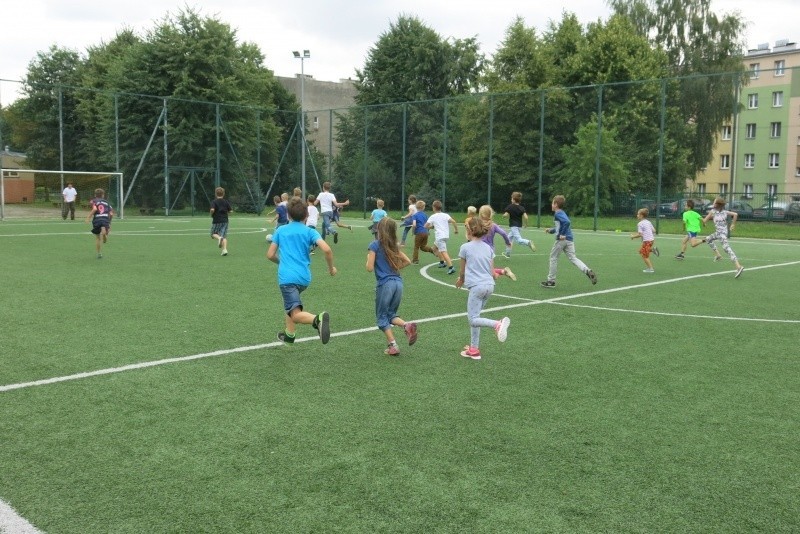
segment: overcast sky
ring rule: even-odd
[[[205,0],[201,2],[166,0],[111,1],[107,0],[10,0],[3,3],[0,36],[0,80],[19,80],[26,74],[27,66],[39,51],[46,51],[53,44],[85,53],[87,47],[110,41],[123,28],[131,28],[142,36],[166,16],[188,6],[205,16],[212,16],[230,25],[241,40],[256,43],[265,56],[265,65],[279,76],[293,76],[300,71],[300,61],[293,58],[292,50],[309,49],[312,57],[304,62],[305,73],[317,79],[332,81],[355,76],[355,69],[363,67],[368,50],[400,15],[415,15],[444,38],[464,38],[476,36],[484,53],[489,57],[497,49],[515,16],[522,16],[527,26],[545,30],[549,21],[559,21],[564,10],[576,13],[582,23],[608,18],[609,10],[603,0],[588,0],[521,2],[517,0],[406,0],[402,2],[382,0],[347,1],[335,0],[306,0],[301,2],[266,0]],[[720,15],[739,11],[749,24],[746,36],[748,47],[753,48],[759,43],[771,43],[784,38],[800,42],[800,0],[712,0],[711,9]],[[16,98],[17,83],[0,82],[0,103],[7,104]]]

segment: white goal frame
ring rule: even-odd
[[[96,176],[101,177],[106,176],[113,179],[116,176],[117,185],[117,191],[114,199],[109,199],[116,214],[119,219],[124,219],[123,190],[124,181],[122,172],[71,171],[47,170],[42,170],[22,168],[0,168],[0,221],[5,221],[5,182],[6,172],[12,172],[20,174],[40,174],[61,175],[61,190],[63,190],[65,185],[69,180],[65,179],[66,176],[76,175],[81,176]]]

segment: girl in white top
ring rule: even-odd
[[[719,261],[722,257],[713,241],[718,240],[722,243],[722,247],[736,267],[735,278],[739,277],[743,271],[743,267],[728,242],[728,225],[727,227],[728,216],[732,216],[732,221],[730,227],[731,231],[735,229],[735,225],[738,218],[738,213],[731,211],[725,210],[726,201],[722,198],[716,198],[712,209],[703,219],[703,223],[713,219],[715,230],[711,235],[692,245],[693,247],[703,242],[708,243],[715,255],[714,262]]]

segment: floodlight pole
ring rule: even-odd
[[[302,54],[298,51],[293,51],[294,57],[301,60],[301,84],[299,129],[301,138],[301,187],[302,193],[304,200],[307,196],[306,191],[306,146],[305,131],[304,108],[304,60],[310,58],[310,51],[307,49],[303,49]]]

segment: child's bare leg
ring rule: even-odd
[[[303,311],[299,308],[294,308],[286,317],[286,332],[290,334],[294,334],[296,329],[296,324],[313,324],[315,317],[313,314]]]

